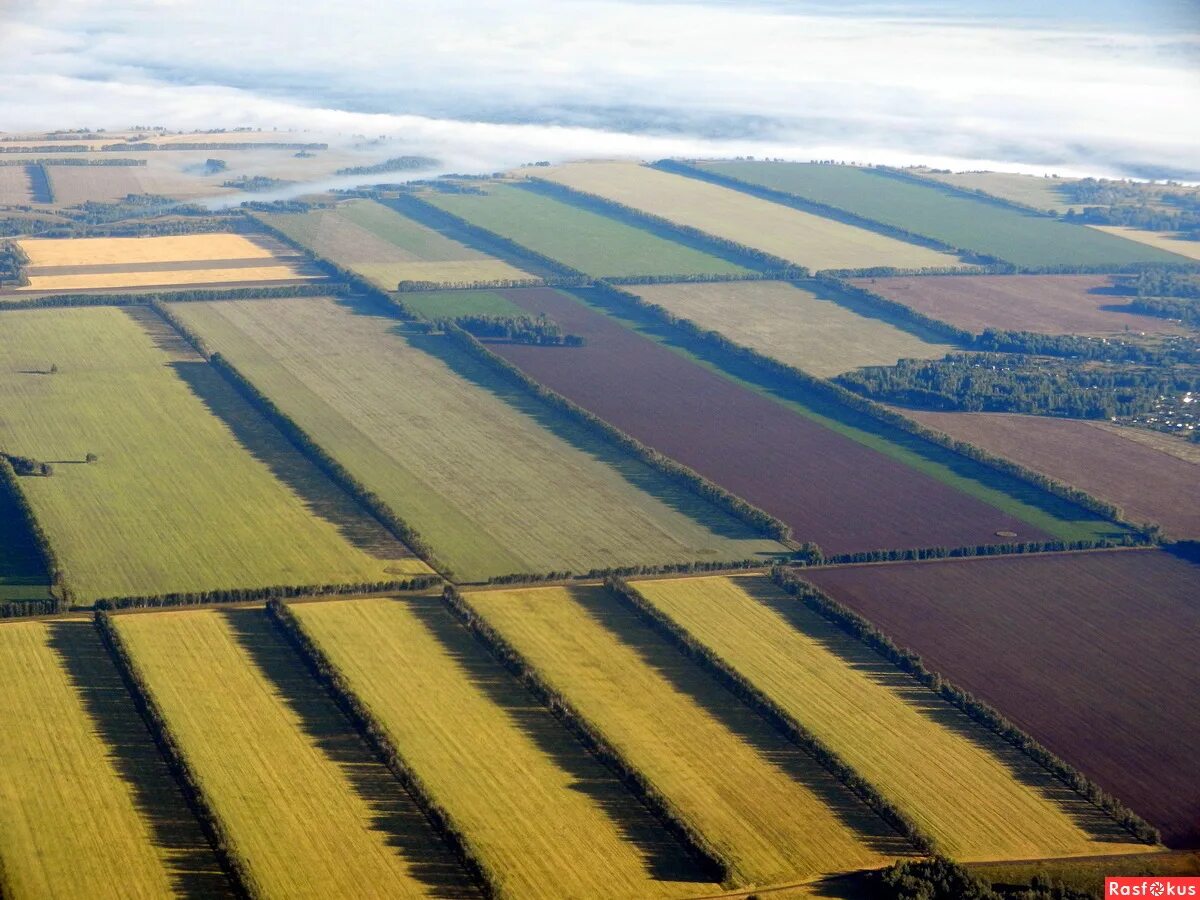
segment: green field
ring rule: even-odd
[[[407,307],[422,316],[432,319],[479,315],[509,317],[527,316],[527,312],[497,291],[477,290],[404,292],[396,296]]]
[[[472,852],[498,884],[503,898],[646,898],[708,895],[718,889],[698,876],[695,864],[630,793],[454,620],[439,599],[430,598],[294,604],[292,612],[382,724],[398,753],[463,835]]]
[[[525,390],[500,381],[494,371],[443,336],[412,333],[394,318],[324,299],[294,303],[270,300],[239,303],[187,303],[174,306],[175,313],[226,357],[433,546],[436,555],[467,582],[514,572],[587,571],[596,568],[706,559],[731,560],[780,551],[779,544],[755,537],[747,527],[533,399]]]
[[[971,172],[949,173],[915,169],[914,175],[971,191],[981,191],[994,197],[1041,210],[1065,212],[1074,206],[1060,189],[1066,180],[1055,178],[1013,173],[989,172]]]
[[[638,296],[706,329],[717,331],[734,341],[818,377],[831,377],[864,365],[894,365],[901,358],[940,358],[954,348],[931,337],[926,339],[877,317],[857,312],[851,299],[815,281],[798,284],[769,281],[651,285],[630,287]]]
[[[937,841],[942,851],[960,860],[1022,859],[1128,853],[1146,850],[1099,812],[1014,748],[972,722],[968,717],[777,587],[764,576],[656,580],[636,583],[637,591],[727,663],[832,750]]]
[[[614,219],[526,189],[499,183],[489,183],[483,188],[487,194],[458,194],[431,192],[423,195],[424,199],[483,228],[509,238],[526,247],[591,276],[602,277],[739,274],[749,271],[743,267]]]
[[[1022,267],[1073,266],[1119,266],[1136,263],[1183,263],[1182,257],[1083,227],[1015,210],[940,189],[935,184],[922,185],[858,167],[797,163],[775,163],[744,161],[698,162],[703,170],[841,209],[862,217],[944,242],[950,246],[992,256]]]
[[[320,209],[301,214],[261,214],[260,219],[318,255],[359,274],[384,290],[394,290],[401,280],[443,282],[448,283],[532,278],[531,273],[521,270],[376,202],[368,200],[351,200],[330,209]]]
[[[464,888],[466,880],[417,807],[388,770],[374,757],[261,609],[195,610],[116,616],[113,621],[186,761],[202,786],[204,798],[228,836],[232,854],[242,861],[259,898],[392,897],[436,896],[438,889]]]
[[[14,497],[0,484],[0,603],[42,600],[49,597],[47,575],[39,551]]]
[[[293,584],[323,584],[387,580],[399,573],[428,570],[304,459],[154,313],[100,307],[6,312],[0,330],[0,446],[9,453],[52,463],[52,477],[22,476],[18,481],[49,537],[77,599]]]
[[[0,624],[0,677],[7,688],[0,693],[0,893],[11,900],[57,897],[118,898],[165,898],[182,895],[219,897],[232,895],[214,857],[129,698],[95,628],[86,620],[13,623]]]
[[[888,864],[891,853],[904,852],[904,841],[887,832],[885,824],[839,786],[828,773],[642,622],[602,587],[556,588],[472,592],[466,598],[544,678],[646,778],[683,820],[706,838],[728,865],[730,882],[740,885],[795,881],[832,873]]]

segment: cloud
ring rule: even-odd
[[[1108,174],[1185,173],[1200,179],[1200,122],[1187,112],[1200,107],[1200,37],[1195,30],[1063,25],[1035,20],[983,19],[945,13],[900,17],[898,7],[852,14],[796,12],[800,4],[617,2],[613,0],[512,0],[504,5],[467,0],[367,2],[330,7],[307,0],[59,0],[0,5],[0,128],[15,129],[156,124],[177,128],[255,126],[399,135],[419,149],[447,152],[486,171],[523,160],[581,155],[750,154],[978,166],[1001,163],[1010,169]]]

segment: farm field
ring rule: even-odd
[[[46,167],[55,203],[61,206],[73,206],[87,202],[110,202],[122,199],[128,195],[148,193],[143,184],[144,168],[139,166],[102,166],[52,165]]]
[[[28,205],[34,200],[30,175],[28,167],[19,165],[0,166],[0,206],[9,205]]]
[[[290,607],[307,634],[314,639],[385,728],[394,747],[465,838],[474,855],[499,884],[501,897],[526,898],[590,897],[637,898],[699,896],[718,892],[692,859],[634,797],[453,618],[438,598],[417,597],[392,600],[299,604]]]
[[[960,328],[977,333],[989,328],[1052,334],[1112,335],[1129,331],[1153,334],[1180,334],[1185,330],[1165,318],[1121,311],[1133,298],[1120,293],[1108,275],[979,275],[967,277],[954,276],[898,277],[850,279],[850,283]]]
[[[594,277],[740,274],[749,271],[743,267],[617,220],[511,184],[489,183],[482,188],[487,194],[426,192],[423,199],[478,226],[507,237],[526,247]]]
[[[101,266],[130,266],[155,263],[210,262],[229,260],[263,260],[264,266],[275,256],[279,245],[262,238],[252,239],[241,234],[213,233],[154,237],[110,238],[25,239],[17,242],[28,258],[30,267]]]
[[[398,572],[429,571],[302,457],[160,319],[151,312],[99,307],[5,312],[0,337],[0,444],[7,453],[52,463],[52,477],[23,476],[18,480],[56,551],[77,600],[289,584],[324,584],[392,580]]]
[[[1109,430],[1085,420],[988,413],[949,413],[904,409],[903,414],[926,425],[1089,492],[1122,508],[1128,521],[1158,523],[1173,539],[1200,539],[1200,466],[1125,437],[1131,428]]]
[[[247,266],[150,271],[135,271],[46,275],[29,272],[29,285],[18,288],[18,292],[46,292],[87,291],[92,289],[174,287],[241,286],[252,284],[271,285],[318,279],[324,276],[302,266],[288,264],[254,267]]]
[[[992,256],[1022,267],[1073,265],[1122,265],[1142,262],[1159,263],[1183,262],[1181,257],[1084,227],[1018,211],[946,191],[934,185],[922,185],[860,167],[815,164],[723,161],[696,163],[702,170],[833,207],[940,241],[950,246]]]
[[[949,173],[918,169],[911,172],[917,176],[972,191],[982,191],[994,197],[1046,211],[1064,212],[1079,204],[1072,204],[1059,188],[1067,179],[1062,179],[1014,173],[990,172],[985,171]]]
[[[656,580],[635,584],[644,597],[778,704],[933,837],[943,852],[959,860],[1020,859],[1136,852],[1145,849],[1085,800],[1067,792],[1051,775],[859,642],[784,592],[764,576]]]
[[[320,209],[301,214],[261,214],[260,219],[321,256],[358,273],[383,290],[394,290],[401,280],[455,283],[512,279],[528,279],[535,276],[373,201],[355,200],[339,204],[335,209]]]
[[[588,290],[571,295],[543,289],[503,291],[504,295],[531,312],[545,312],[568,332],[586,338],[583,347],[545,347],[494,343],[493,350],[538,380],[609,422],[792,525],[796,541],[816,541],[829,554],[885,548],[997,543],[997,531],[1014,531],[1024,540],[1089,538],[1113,533],[1113,526],[950,453],[789,387],[762,382],[757,374],[738,369],[731,375],[710,362],[707,349],[691,344],[682,347],[678,333],[654,323],[629,319]]]
[[[48,578],[39,550],[21,512],[16,498],[0,485],[0,604],[8,602],[21,602],[47,599],[49,588]]]
[[[831,377],[864,365],[894,365],[901,358],[941,358],[954,347],[904,330],[863,310],[861,315],[851,299],[815,281],[799,283],[753,281],[736,283],[646,285],[629,288],[643,298],[703,327],[720,332],[731,340],[820,377]]]
[[[901,268],[950,267],[962,265],[956,256],[750,196],[734,190],[627,162],[576,163],[539,170],[539,176],[582,192],[586,192],[773,255],[813,270],[870,268],[884,266]]]
[[[541,675],[657,789],[681,818],[706,838],[728,864],[730,884],[768,884],[887,864],[894,854],[906,854],[907,843],[810,758],[660,636],[602,587],[580,587],[487,591],[468,594],[467,599]]]
[[[49,622],[11,622],[0,625],[0,677],[9,688],[0,694],[0,819],[0,890],[11,900],[51,897],[162,898],[185,895],[232,896],[215,858],[125,690],[92,624],[85,620]]]
[[[469,897],[468,881],[409,795],[373,755],[261,609],[195,610],[116,616],[113,621],[170,732],[200,784],[206,802],[230,838],[230,850],[248,871],[252,895],[273,898],[352,896],[424,897],[455,889]]]
[[[500,290],[459,290],[455,291],[425,291],[400,293],[396,296],[407,308],[428,319],[453,318],[462,316],[481,315],[511,317],[527,315],[526,311],[512,302]]]
[[[1200,847],[1200,773],[1195,749],[1200,733],[1194,699],[1200,691],[1200,672],[1194,664],[1194,637],[1200,628],[1200,567],[1159,550],[1137,550],[1061,554],[895,565],[890,564],[812,569],[804,578],[868,618],[901,645],[920,653],[928,666],[994,707],[1161,829],[1170,846]]]
[[[431,544],[436,555],[462,580],[473,581],[516,572],[588,571],[596,568],[702,560],[738,560],[781,552],[780,544],[755,536],[748,527],[623,452],[595,438],[578,425],[497,376],[495,371],[444,336],[418,333],[385,314],[321,299],[301,302],[187,303],[174,306],[175,313],[267,394],[306,431]]]
[[[1150,247],[1186,257],[1192,260],[1200,260],[1200,241],[1186,239],[1170,233],[1146,231],[1140,229],[1118,226],[1088,226],[1099,231],[1143,244]]]

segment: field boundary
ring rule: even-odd
[[[24,492],[19,485],[19,478],[7,454],[0,450],[0,493],[9,494],[26,526],[40,555],[50,588],[48,601],[6,602],[0,610],[0,617],[4,618],[42,614],[41,610],[48,604],[50,613],[66,612],[72,605],[72,593],[66,582],[66,577],[53,545],[37,518]],[[59,596],[54,596],[55,589],[59,590]]]
[[[183,289],[175,291],[158,288],[142,292],[133,292],[123,288],[114,290],[110,293],[98,293],[83,291],[78,293],[54,294],[26,298],[5,302],[5,295],[0,295],[0,312],[45,308],[59,308],[101,306],[150,306],[157,302],[203,302],[227,300],[264,299],[323,296],[345,292],[346,285],[335,282],[323,282],[314,283],[223,289]]]
[[[639,618],[761,716],[774,728],[818,763],[844,787],[924,855],[938,854],[938,843],[834,751],[758,688],[732,665],[697,639],[685,628],[660,610],[631,584],[620,578],[610,578],[605,581],[605,588],[635,613]]]
[[[395,746],[384,725],[354,691],[349,681],[286,605],[273,599],[266,607],[267,617],[304,662],[306,668],[321,685],[371,749],[376,757],[397,779],[419,807],[427,820],[487,898],[500,897],[499,884],[488,867],[483,864],[468,835],[456,824],[452,815],[444,809]]]
[[[892,664],[923,686],[932,690],[977,723],[1004,740],[1085,800],[1102,811],[1139,841],[1151,845],[1159,845],[1162,841],[1158,830],[1118,799],[1107,793],[1076,768],[1054,754],[992,707],[926,667],[916,652],[901,648],[867,619],[842,604],[792,571],[781,567],[773,567],[770,578],[779,588]]]
[[[726,884],[731,868],[729,860],[696,828],[686,820],[644,774],[607,741],[602,732],[576,709],[566,698],[556,691],[534,666],[477,611],[457,588],[448,585],[442,593],[445,605],[491,655],[527,689],[586,749],[617,777],[670,832],[714,874],[714,880]]]
[[[216,855],[218,861],[239,896],[253,900],[265,899],[263,892],[253,877],[247,863],[238,852],[236,842],[210,806],[202,785],[174,736],[133,658],[107,612],[98,609],[94,616],[94,624],[141,718],[147,727],[159,751],[175,778],[190,808],[197,818]]]

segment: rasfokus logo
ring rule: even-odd
[[[1200,877],[1164,877],[1142,876],[1126,876],[1122,877],[1106,877],[1104,897],[1138,897],[1155,898],[1200,897]]]

